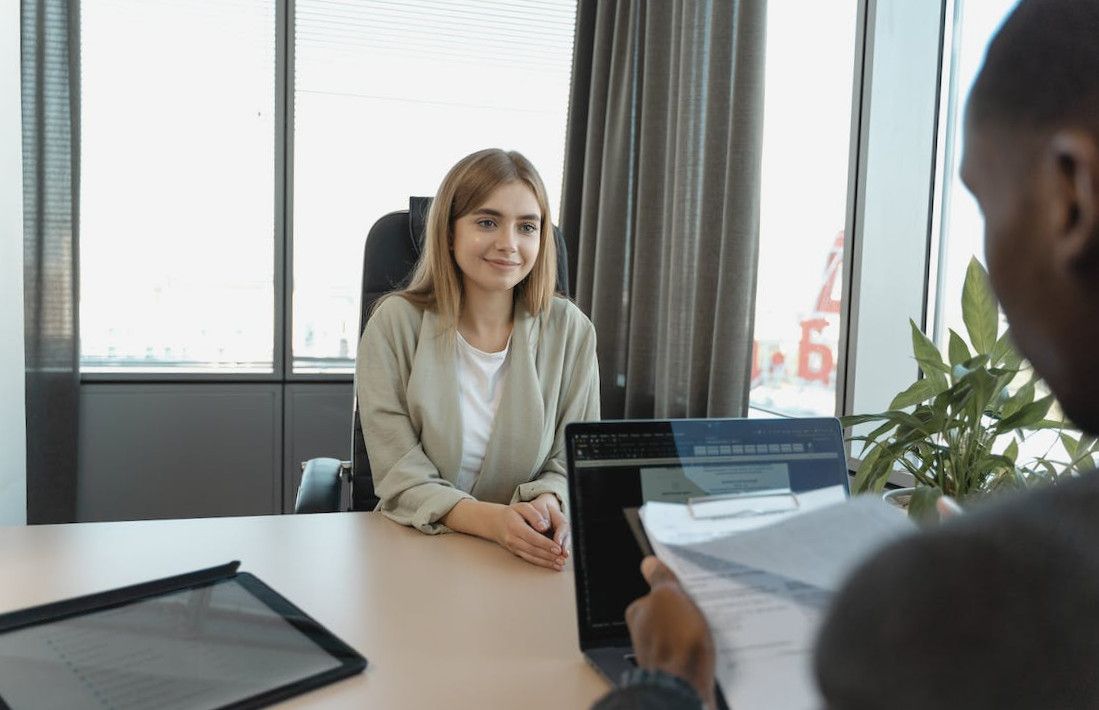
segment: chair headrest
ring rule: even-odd
[[[414,245],[417,257],[422,250],[423,236],[426,232],[426,220],[433,198],[431,197],[421,197],[411,196],[409,199],[409,224],[410,236]]]

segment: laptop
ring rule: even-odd
[[[568,424],[566,434],[579,642],[586,659],[614,685],[635,662],[624,615],[626,606],[649,590],[639,570],[642,552],[627,516],[648,501],[683,503],[704,497],[781,490],[796,494],[836,486],[841,497],[849,494],[846,456],[840,423],[836,418],[792,418],[784,419],[710,419],[611,421]]]

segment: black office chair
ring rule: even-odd
[[[360,338],[375,302],[383,295],[407,285],[422,249],[425,224],[432,197],[410,197],[409,210],[390,213],[379,219],[369,231],[364,248],[363,274],[359,332]],[[295,503],[295,513],[334,512],[340,510],[344,482],[350,486],[350,510],[374,510],[379,500],[376,496],[360,420],[358,399],[356,394],[353,413],[353,444],[351,461],[342,461],[332,458],[316,458],[302,463],[303,472]],[[557,292],[566,295],[570,294],[566,247],[560,230],[555,226],[554,232],[557,254]]]

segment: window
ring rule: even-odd
[[[929,304],[928,324],[933,324],[935,341],[945,353],[950,328],[968,340],[961,310],[961,295],[967,267],[972,256],[984,262],[983,243],[984,221],[976,201],[961,181],[959,173],[963,153],[965,100],[981,67],[988,43],[1019,0],[956,0],[953,39],[949,49],[950,81],[945,87],[940,124],[945,139],[941,173],[938,185],[938,271],[931,290],[934,295]],[[1027,463],[1036,456],[1062,462],[1071,460],[1056,430],[1034,431],[1019,443],[1019,463]],[[1049,390],[1041,382],[1036,397],[1048,396]],[[1063,415],[1054,409],[1049,416],[1059,420]],[[1005,435],[998,446],[1003,447],[1012,439]],[[1008,326],[1001,312],[1001,332]]]
[[[820,3],[773,0],[768,6],[765,118],[763,139],[760,244],[750,405],[754,410],[789,415],[832,415],[836,408],[836,372],[842,278],[841,272],[848,187],[848,170],[858,2]]]
[[[965,100],[981,66],[988,43],[1003,21],[1015,6],[1018,0],[956,0],[952,47],[949,47],[950,82],[944,84],[945,92],[940,119],[944,141],[943,168],[939,183],[940,219],[938,272],[928,322],[934,325],[934,338],[945,352],[949,328],[965,336],[961,310],[961,294],[968,263],[974,255],[983,262],[983,219],[975,200],[961,181],[959,173],[962,156]]]
[[[499,0],[471,3],[449,3],[432,0],[405,2],[336,2],[332,0],[297,0],[294,98],[293,365],[295,372],[351,371],[357,347],[363,242],[372,224],[386,213],[407,208],[409,195],[433,195],[448,168],[466,154],[488,146],[519,150],[535,164],[545,181],[553,210],[559,207],[575,17],[575,0]]]
[[[485,2],[289,0],[84,0],[81,4],[82,123],[81,226],[81,360],[83,373],[249,373],[274,377],[284,373],[281,336],[288,334],[294,373],[348,373],[352,368],[357,341],[363,239],[372,224],[387,212],[407,208],[409,195],[432,195],[449,166],[473,150],[491,146],[521,150],[539,168],[555,209],[560,196],[575,16],[575,0],[493,0]],[[287,74],[282,75],[278,18],[289,10]],[[292,215],[290,240],[281,233],[278,214]],[[293,89],[286,112],[279,90],[283,81]],[[292,185],[275,169],[285,160],[291,168]],[[288,314],[279,306],[292,283],[292,305]],[[284,284],[283,261],[293,268]]]
[[[273,368],[274,288],[275,0],[192,0],[169,2],[142,0],[82,0],[81,6],[81,166],[80,255],[81,361],[84,372],[131,370],[271,372]]]

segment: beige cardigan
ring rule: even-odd
[[[455,488],[462,452],[462,436],[458,394],[456,343],[452,335],[442,331],[435,313],[421,310],[398,295],[385,299],[370,318],[359,344],[355,380],[363,430],[380,511],[397,522],[432,534],[450,531],[438,521],[463,497],[501,503],[531,500],[544,492],[554,492],[566,509],[568,492],[564,430],[567,422],[599,420],[599,386],[594,327],[578,308],[568,300],[556,297],[547,312],[534,318],[517,304],[503,391],[479,476],[470,494]]]

